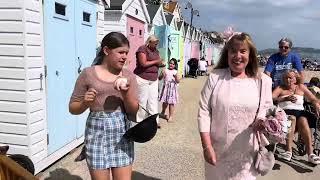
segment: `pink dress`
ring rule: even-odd
[[[198,119],[200,132],[210,132],[213,147],[217,156],[217,165],[213,166],[207,163],[205,165],[205,171],[206,179],[211,180],[254,180],[258,174],[255,170],[253,162],[258,148],[257,142],[253,132],[249,126],[254,120],[255,114],[258,107],[259,93],[259,80],[251,78],[241,79],[231,77],[229,69],[223,69],[214,71],[209,77],[201,93],[200,104]],[[271,88],[271,79],[262,74],[263,84],[263,91],[261,97],[261,109],[264,110],[272,105]],[[258,116],[264,116],[260,111]]]
[[[177,70],[173,69],[173,70],[166,69],[165,71],[165,75],[163,83],[163,87],[161,91],[159,99],[161,103],[162,102],[169,104],[176,104],[178,100],[178,93],[177,86],[178,84],[176,83],[174,75],[177,75]]]

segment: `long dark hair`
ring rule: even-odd
[[[106,35],[105,36],[102,41],[101,44],[99,52],[93,62],[92,65],[98,65],[102,64],[103,58],[105,55],[103,51],[103,49],[105,46],[109,48],[110,49],[114,49],[126,45],[129,47],[130,47],[128,39],[121,33],[117,32],[111,32]]]
[[[232,47],[234,43],[235,40],[241,41],[246,43],[248,45],[249,49],[249,61],[247,66],[245,69],[246,74],[251,77],[257,77],[258,71],[258,65],[257,50],[250,36],[246,33],[240,33],[242,34],[237,34],[233,36],[232,37],[225,45],[222,50],[220,58],[218,63],[215,69],[220,69],[227,68],[229,67],[228,60],[228,52]]]

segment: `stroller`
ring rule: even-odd
[[[188,63],[189,68],[189,72],[188,74],[190,77],[197,78],[198,69],[199,63],[197,58],[192,58],[188,61],[187,65]]]

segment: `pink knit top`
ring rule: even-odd
[[[90,111],[96,112],[97,111],[108,111],[106,112],[120,111],[125,112],[123,102],[123,98],[120,92],[114,89],[114,82],[107,82],[99,78],[97,74],[94,66],[83,69],[77,80],[75,85],[74,90],[70,99],[70,103],[76,101],[80,101],[83,99],[84,95],[89,88],[93,88],[97,91],[96,98],[93,104],[90,108]],[[122,76],[126,77],[130,83],[130,88],[134,88],[136,93],[137,83],[135,75],[127,69],[123,69]],[[133,94],[137,97],[137,93]]]

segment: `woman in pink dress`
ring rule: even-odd
[[[254,159],[258,150],[258,143],[255,135],[250,125],[253,123],[260,99],[260,109],[258,113],[258,117],[264,117],[266,111],[272,104],[271,78],[258,72],[258,68],[257,51],[249,35],[245,33],[239,33],[232,36],[223,49],[219,62],[217,66],[210,75],[201,93],[198,117],[199,128],[203,149],[203,154],[206,162],[205,167],[205,175],[207,180],[254,180],[258,174],[254,168]],[[261,95],[259,99],[260,83],[262,79],[261,90]]]

